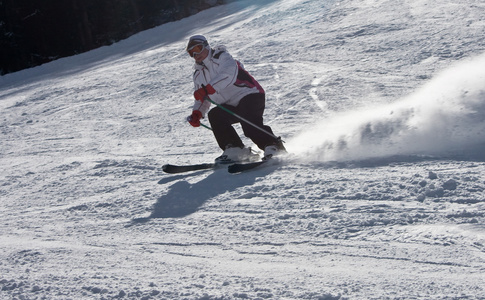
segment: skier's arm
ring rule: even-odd
[[[197,110],[200,111],[203,117],[205,116],[209,109],[211,104],[209,101],[205,101],[201,102],[201,101],[196,100],[194,101],[193,110]]]
[[[206,101],[194,100],[193,108],[193,112],[197,110],[201,112],[203,118],[205,116],[209,109],[211,105],[212,104],[208,101]],[[196,76],[194,73],[194,88],[196,91],[199,87],[199,83],[196,82]]]

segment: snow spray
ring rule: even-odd
[[[315,161],[344,161],[406,155],[426,155],[440,157],[470,158],[479,155],[485,158],[485,53],[480,56],[462,61],[444,71],[411,95],[394,103],[362,110],[340,113],[315,125],[288,142],[289,149],[299,155]]]

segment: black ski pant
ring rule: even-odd
[[[257,128],[243,121],[219,107],[215,107],[209,111],[208,116],[214,135],[220,148],[224,150],[229,145],[242,148],[244,145],[236,131],[232,125],[237,123],[241,123],[244,135],[249,138],[262,150],[269,145],[276,144],[278,140]],[[272,130],[270,127],[263,124],[263,115],[265,107],[265,94],[255,93],[244,97],[237,106],[223,105],[222,106],[268,132],[273,134]]]

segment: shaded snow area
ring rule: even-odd
[[[0,77],[0,299],[471,299],[485,299],[485,3],[480,0],[450,1],[322,0],[250,1],[233,2],[135,35],[114,45]],[[210,163],[221,153],[209,129],[190,127],[184,119],[192,110],[192,59],[183,51],[188,36],[199,33],[205,34],[213,45],[224,44],[262,84],[267,93],[266,122],[285,140],[289,154],[281,163],[239,174],[229,174],[224,168],[173,175],[162,173],[162,164]]]

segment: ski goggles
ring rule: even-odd
[[[187,48],[187,50],[188,54],[192,57],[194,57],[194,55],[198,55],[199,54],[204,50],[205,46],[206,45],[201,44],[197,44],[189,48]]]

